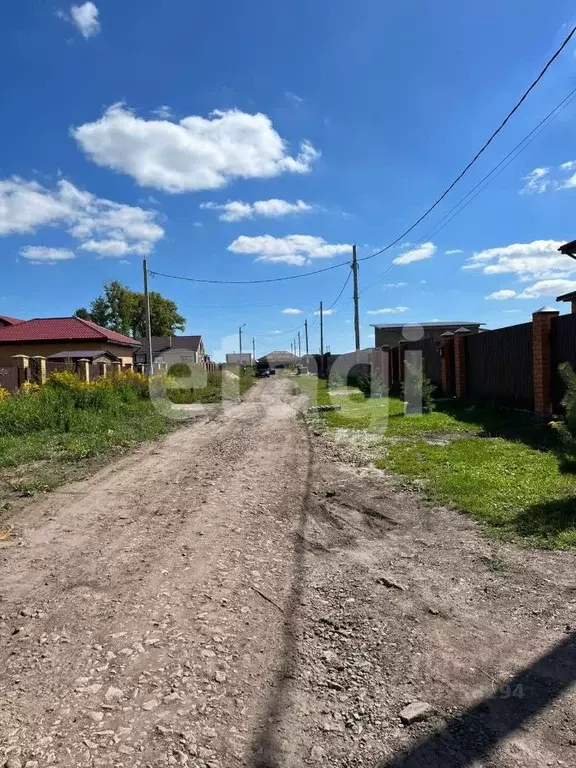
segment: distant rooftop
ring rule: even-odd
[[[457,329],[461,327],[471,328],[472,327],[479,327],[486,324],[482,322],[460,321],[437,321],[439,322],[407,323],[379,324],[371,324],[372,327],[380,329],[392,330],[396,330],[413,327],[432,328],[452,328]]]

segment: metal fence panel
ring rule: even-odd
[[[532,322],[467,336],[467,369],[468,393],[473,396],[493,398],[501,403],[531,409],[533,405],[532,336]]]
[[[16,391],[19,387],[19,368],[12,366],[0,367],[0,387],[9,391]]]
[[[441,346],[436,340],[431,337],[426,337],[418,341],[410,342],[406,342],[403,346],[405,350],[418,350],[422,352],[423,362],[423,371],[425,376],[439,389],[442,383],[441,362]]]
[[[552,373],[552,395],[554,407],[559,408],[564,392],[564,387],[558,373],[558,366],[562,363],[567,362],[571,364],[574,370],[576,370],[576,314],[560,315],[552,321],[551,343]]]

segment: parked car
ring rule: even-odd
[[[262,378],[269,377],[271,372],[269,363],[266,361],[258,361],[256,364],[256,369],[255,374],[257,378]]]

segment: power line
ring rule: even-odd
[[[561,45],[547,62],[542,70],[496,129],[456,178],[424,213],[407,229],[392,242],[380,250],[359,260],[364,261],[375,257],[388,250],[402,240],[420,224],[439,204],[459,182],[485,151],[528,97],[531,92],[545,75],[547,71],[568,44],[576,32],[576,27],[573,27],[571,31]]]
[[[350,272],[347,277],[338,295],[331,305],[325,309],[324,308],[324,312],[326,312],[332,309],[338,301],[342,295],[350,280],[352,275],[352,272]]]
[[[260,334],[255,337],[257,338],[270,338],[283,336],[295,333],[305,327],[305,321],[303,323],[289,330],[279,333]],[[333,308],[338,301],[340,299],[350,280],[352,274],[350,271],[341,289],[336,298],[328,308],[324,310],[324,313]],[[316,315],[314,320],[308,324],[308,331],[312,328],[318,320],[318,315]]]
[[[576,99],[576,87],[565,98],[560,102],[478,182],[448,211],[438,220],[433,230],[418,240],[415,245],[416,247],[429,240],[442,230],[472,202],[480,193],[485,190],[504,169],[533,142],[541,132],[563,111]],[[394,259],[388,266],[376,279],[361,290],[359,295],[378,283],[395,265]]]
[[[199,283],[210,284],[232,284],[236,285],[245,284],[256,284],[271,283],[302,278],[330,271],[349,264],[349,262],[343,262],[314,271],[283,277],[253,280],[243,280],[239,281],[225,280],[205,279],[174,275],[167,274],[149,270],[149,274],[154,276]]]

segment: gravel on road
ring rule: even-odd
[[[91,477],[34,500],[12,517],[13,534],[0,544],[0,763],[10,768],[109,766],[140,768],[182,764],[193,768],[335,766],[382,768],[435,768],[576,765],[575,695],[576,659],[574,641],[576,586],[574,554],[522,550],[486,539],[475,523],[453,511],[428,505],[396,477],[345,460],[341,436],[336,451],[330,434],[310,432],[301,414],[307,404],[290,378],[262,380],[242,402],[137,450]]]

